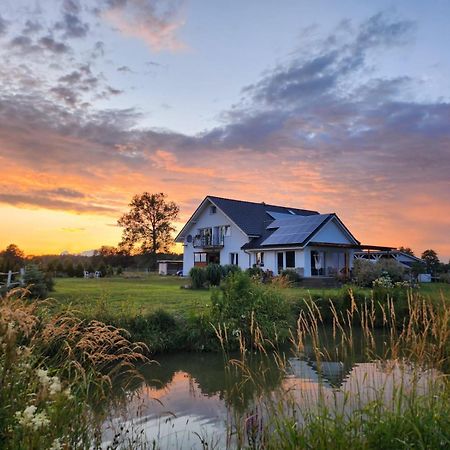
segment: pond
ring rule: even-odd
[[[385,402],[392,401],[393,391],[399,388],[404,389],[425,390],[429,379],[434,376],[433,372],[412,370],[412,366],[374,357],[364,351],[363,336],[356,330],[345,354],[340,351],[330,329],[321,333],[320,348],[314,347],[310,340],[306,340],[301,352],[289,347],[279,349],[276,353],[247,355],[244,366],[239,354],[225,356],[213,353],[179,353],[158,356],[157,361],[142,368],[143,381],[133,386],[126,404],[111,411],[111,416],[105,423],[103,429],[103,440],[105,448],[112,443],[135,443],[142,440],[157,443],[157,448],[170,449],[223,448],[233,442],[245,421],[258,415],[266,401],[276,402],[281,400],[286,408],[298,408],[297,415],[301,421],[301,412],[317,405],[318,398],[343,411],[351,410],[381,396]],[[374,333],[373,354],[383,354],[386,339],[382,332]],[[317,362],[317,351],[321,352],[321,362]]]

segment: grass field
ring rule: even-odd
[[[55,283],[55,291],[50,295],[58,301],[59,306],[68,307],[88,313],[92,313],[101,308],[107,308],[111,313],[120,314],[135,315],[139,313],[147,313],[159,309],[163,309],[169,312],[185,315],[197,313],[209,307],[211,293],[207,290],[201,290],[181,289],[190,282],[186,279],[175,277],[164,277],[153,274],[149,275],[143,274],[133,278],[117,277],[98,279],[70,278],[56,278]],[[288,299],[297,299],[308,296],[310,292],[325,297],[336,293],[339,289],[316,289],[288,288],[283,290]],[[442,292],[450,295],[450,285],[441,283],[434,283],[421,285],[421,291],[425,296],[436,297]]]

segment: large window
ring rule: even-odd
[[[285,256],[286,254],[286,268],[291,269],[296,267],[295,262],[295,251],[286,251]]]

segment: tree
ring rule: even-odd
[[[141,253],[147,253],[151,254],[153,269],[156,265],[156,253],[162,250],[167,252],[173,241],[171,233],[175,230],[171,223],[177,219],[179,212],[179,207],[173,202],[168,202],[164,193],[151,194],[145,191],[143,194],[134,196],[130,204],[130,211],[122,216],[118,221],[118,225],[123,227],[122,239],[120,246],[131,251],[137,247],[140,248]]]
[[[10,270],[17,271],[23,264],[25,257],[24,251],[20,250],[18,246],[14,244],[9,244],[4,251],[0,252],[0,256],[2,261],[3,270],[6,271]]]
[[[409,247],[404,247],[403,246],[399,247],[399,251],[412,256],[415,256],[414,251]]]
[[[427,249],[422,253],[421,257],[424,261],[426,265],[429,272],[431,273],[435,273],[440,264],[440,261],[435,251],[431,249]]]

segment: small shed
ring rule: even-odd
[[[159,274],[160,275],[176,275],[178,271],[182,271],[183,267],[183,261],[181,260],[158,260]]]

